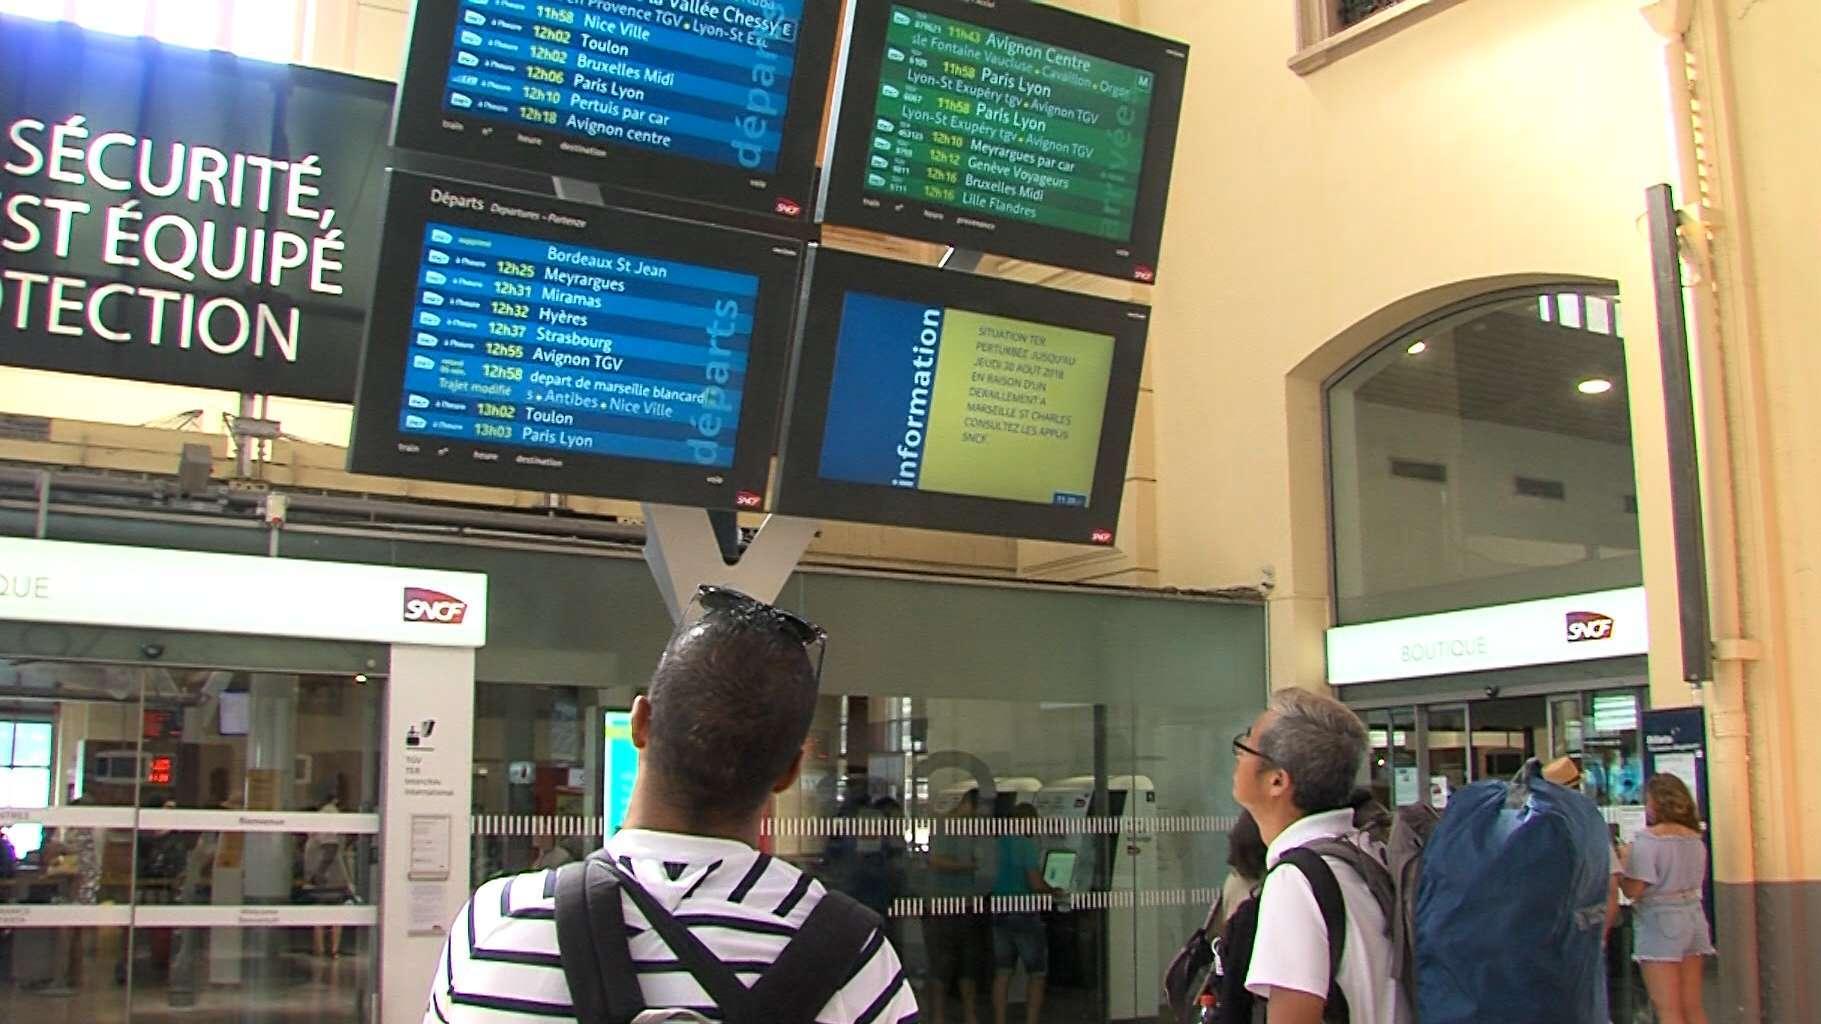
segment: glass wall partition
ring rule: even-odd
[[[1231,737],[1247,726],[1265,700],[1261,608],[1251,606],[1078,592],[801,575],[779,600],[831,630],[822,700],[803,781],[780,801],[771,828],[775,849],[886,915],[928,1019],[1082,1021],[1155,1019],[1160,975],[1168,958],[1201,920],[1225,877],[1226,835],[1238,810],[1231,799]]]

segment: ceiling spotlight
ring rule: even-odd
[[[1419,355],[1427,351],[1427,343],[1419,340],[1410,344],[1406,349],[1407,355]]]
[[[1576,390],[1585,395],[1600,395],[1610,392],[1614,386],[1611,380],[1601,378],[1593,378],[1579,382]]]

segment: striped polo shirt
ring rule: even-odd
[[[621,830],[607,844],[607,851],[669,912],[750,986],[776,960],[827,890],[793,865],[735,841],[642,830]],[[555,921],[555,871],[539,871],[493,880],[480,887],[454,922],[436,976],[423,1024],[539,1024],[576,1019],[561,963]],[[881,931],[874,931],[858,960],[859,967],[817,1016],[818,1024],[909,1024],[918,1018],[916,1000],[896,953]],[[622,900],[631,954],[647,1007],[693,1009],[712,1019],[721,1019],[712,998],[679,962],[634,903]]]

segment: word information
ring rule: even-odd
[[[732,467],[759,284],[754,276],[671,261],[433,223],[425,229],[398,425],[403,434],[457,439],[469,442],[726,468]],[[481,447],[474,458],[497,457]]]
[[[559,146],[566,151],[606,157],[596,143],[607,143],[768,173],[776,169],[794,65],[803,0],[460,0],[443,99],[445,111],[568,136]],[[543,138],[520,131],[519,142],[542,146]]]
[[[1117,241],[1131,237],[1155,78],[1151,72],[898,5],[891,12],[866,172],[866,191],[885,198],[906,198]]]
[[[1087,507],[1092,492],[1116,340],[1108,335],[852,292],[845,298],[820,469],[822,477],[878,485],[1066,507]]]

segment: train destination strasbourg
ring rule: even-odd
[[[723,468],[732,467],[760,280],[750,275],[680,262],[431,222],[424,233],[397,426],[403,435]]]

